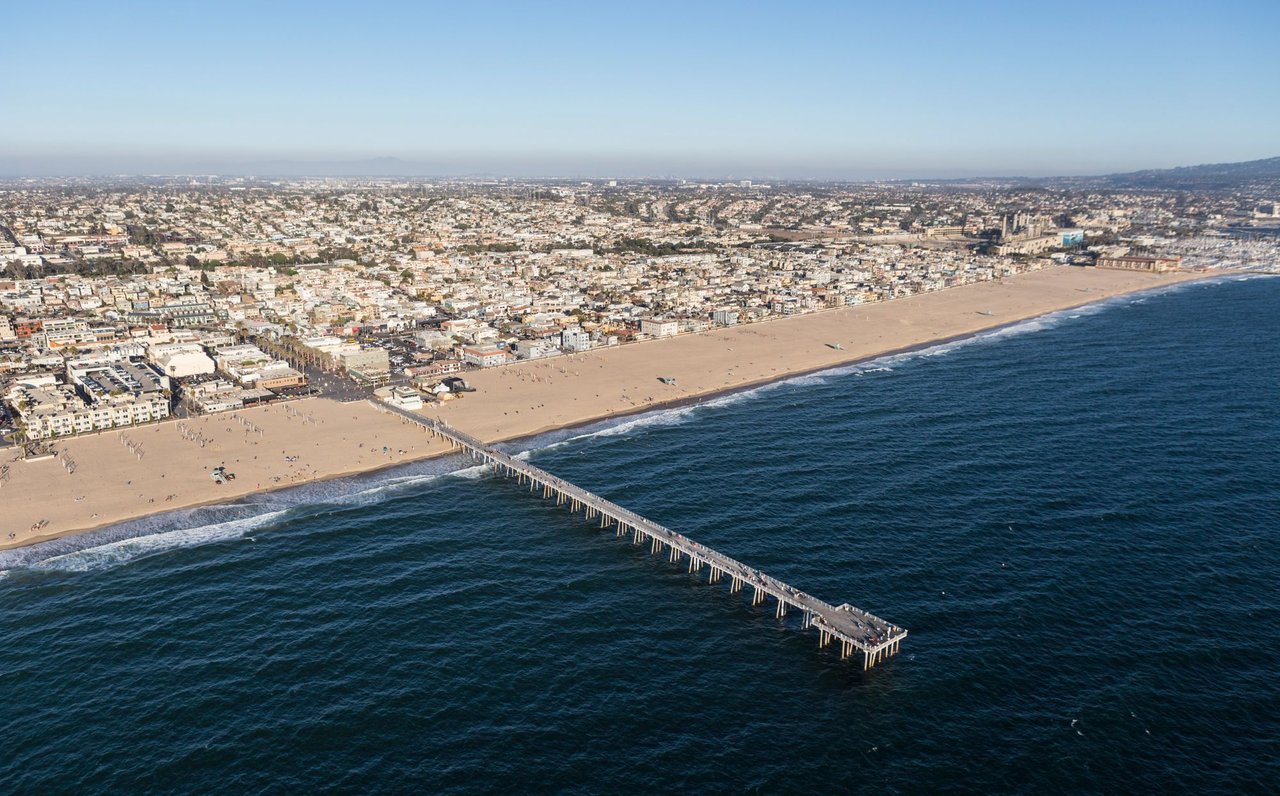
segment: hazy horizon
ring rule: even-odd
[[[502,157],[449,160],[442,158],[415,158],[392,156],[311,159],[280,156],[234,158],[188,157],[148,158],[144,156],[90,156],[8,157],[0,154],[0,178],[23,179],[76,177],[183,176],[317,178],[394,177],[417,178],[605,179],[691,179],[730,180],[838,181],[990,179],[1092,176],[1132,171],[1204,165],[1200,163],[1148,163],[1126,166],[1009,171],[939,166],[850,167],[793,164],[776,167],[710,164],[654,164],[583,160],[516,161]],[[1263,154],[1251,161],[1276,156]]]
[[[782,9],[768,3],[652,3],[623,9],[573,1],[538,7],[499,2],[467,6],[374,2],[355,8],[336,3],[258,5],[235,1],[204,9],[140,0],[110,7],[79,1],[14,7],[0,65],[25,78],[0,87],[11,122],[0,128],[0,176],[249,173],[278,167],[398,158],[415,176],[636,177],[863,179],[1089,175],[1273,157],[1280,139],[1280,57],[1269,36],[1280,27],[1280,6],[1252,1],[1219,4],[1211,15],[1196,5],[1085,2],[1064,10],[998,2],[978,7],[926,2],[906,11],[823,1]],[[38,36],[52,17],[58,21],[57,37]]]

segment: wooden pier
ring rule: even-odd
[[[801,626],[818,631],[819,647],[826,648],[838,641],[842,660],[861,652],[865,671],[898,652],[907,631],[846,603],[835,607],[746,565],[559,478],[531,464],[491,448],[479,440],[440,421],[375,400],[376,408],[399,416],[457,447],[462,453],[543,497],[599,523],[600,528],[613,528],[618,537],[629,537],[636,545],[648,545],[653,554],[666,554],[673,563],[686,564],[692,574],[707,569],[709,584],[727,580],[731,594],[750,589],[752,606],[760,605],[773,598],[775,617],[784,618],[790,609],[801,613]]]

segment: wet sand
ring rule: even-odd
[[[624,414],[634,413],[963,336],[1117,295],[1204,277],[1200,274],[1153,274],[1056,267],[992,283],[965,286],[893,301],[775,320],[508,366],[466,375],[476,392],[423,411],[488,441],[508,440]],[[345,404],[325,399],[309,400],[58,440],[59,458],[15,462],[12,448],[0,460],[9,470],[0,483],[0,550],[164,511],[233,499],[254,493],[371,470],[445,453],[445,447],[365,402]],[[228,484],[215,485],[208,472],[221,464],[238,477]]]

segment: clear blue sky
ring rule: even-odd
[[[0,162],[173,166],[272,159],[325,160],[387,156],[494,172],[588,174],[716,174],[814,176],[1086,173],[1280,156],[1280,1],[1201,2],[775,2],[286,2],[95,2],[7,3],[0,55]]]

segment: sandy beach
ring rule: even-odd
[[[423,434],[407,432],[404,424],[365,402],[343,403],[322,399],[309,399],[271,406],[104,432],[57,441],[58,456],[26,461],[14,460],[17,450],[7,449],[2,463],[8,465],[8,476],[0,485],[0,549],[115,523],[153,513],[230,500],[247,495],[375,469],[444,453],[448,449]],[[221,465],[236,478],[220,486],[210,476],[210,470]]]
[[[476,392],[424,411],[488,441],[508,440],[617,415],[637,412],[974,333],[1113,296],[1204,277],[1194,273],[1155,274],[1056,267],[992,283],[966,286],[883,303],[853,307],[502,367],[466,375]],[[58,440],[58,457],[27,461],[16,460],[17,450],[4,450],[0,480],[0,550],[147,515],[379,468],[443,454],[446,448],[364,401],[347,404],[325,399],[308,400]],[[237,477],[221,486],[210,479],[209,470],[220,465]]]
[[[466,375],[477,393],[424,411],[487,441],[507,440],[755,385],[975,333],[1117,295],[1205,277],[1204,273],[1185,272],[1158,274],[1058,266],[991,283],[969,285],[891,301],[786,318],[501,367]],[[675,380],[675,385],[663,383],[659,377]]]

